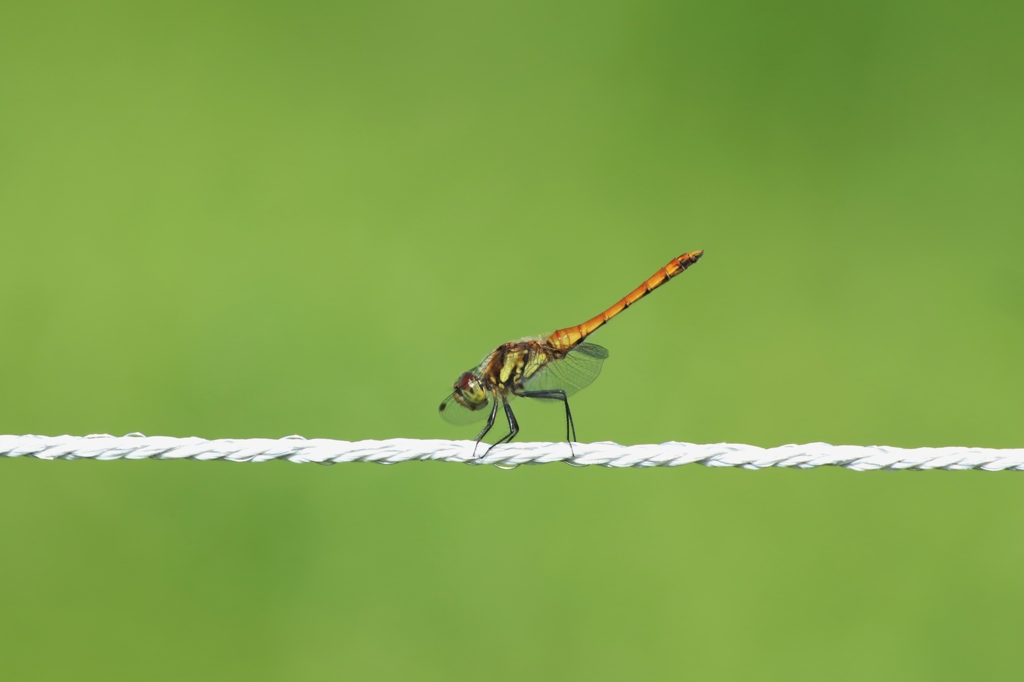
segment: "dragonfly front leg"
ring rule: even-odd
[[[551,390],[517,391],[515,395],[528,398],[549,399],[553,399],[562,401],[565,407],[566,417],[567,439],[572,453],[572,443],[576,441],[576,436],[574,424],[565,391],[561,389],[553,389]]]
[[[489,416],[485,426],[478,435],[474,448],[473,455],[475,459],[476,456],[476,450],[482,440],[493,426],[495,421],[498,405],[497,398],[492,399],[493,405]]]
[[[506,398],[503,395],[502,400],[505,413],[508,421],[510,432],[490,446],[485,454],[489,453],[492,449],[500,444],[510,442],[518,434],[519,430],[518,423]]]

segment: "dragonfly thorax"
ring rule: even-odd
[[[479,377],[473,371],[467,371],[462,374],[454,384],[454,399],[463,406],[471,410],[477,410],[483,408],[487,403],[487,393]]]
[[[554,356],[553,349],[547,348],[541,340],[529,338],[517,341],[505,343],[487,358],[481,368],[481,373],[492,385],[504,390],[522,389],[524,381],[530,378]]]

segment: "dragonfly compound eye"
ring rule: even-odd
[[[455,397],[458,402],[464,406],[472,410],[479,409],[485,405],[487,401],[487,395],[481,382],[473,372],[465,372],[459,378],[454,385],[455,391]]]

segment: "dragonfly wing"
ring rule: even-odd
[[[604,361],[609,355],[608,351],[601,346],[590,343],[581,343],[560,359],[551,361],[524,382],[524,389],[529,390],[562,390],[569,396],[586,387],[596,379],[600,372]]]
[[[484,419],[490,413],[490,397],[483,403],[479,409],[471,410],[455,400],[455,394],[452,393],[440,404],[439,413],[444,420],[454,425],[467,425]]]

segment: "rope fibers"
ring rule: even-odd
[[[100,434],[87,436],[0,435],[0,457],[31,457],[44,460],[65,459],[163,459],[225,460],[235,462],[263,462],[273,460],[327,464],[354,462],[398,463],[414,460],[440,461],[510,467],[522,464],[541,464],[566,461],[577,466],[597,465],[616,468],[674,466],[697,464],[713,467],[740,467],[748,469],[779,467],[807,469],[822,466],[838,466],[861,471],[882,469],[1024,471],[1024,449],[999,449],[964,447],[915,448],[908,449],[885,446],[857,446],[814,443],[766,448],[741,444],[696,444],[677,442],[625,446],[609,442],[573,443],[573,458],[567,443],[524,442],[501,445],[488,452],[482,443],[474,456],[474,441],[396,439],[353,442],[292,436],[279,439],[230,439],[208,440],[196,437],[182,438],[133,434],[121,437]]]

